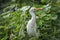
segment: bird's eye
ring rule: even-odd
[[[34,8],[34,10],[35,10],[35,9]]]

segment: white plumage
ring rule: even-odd
[[[29,36],[33,36],[36,35],[36,17],[34,13],[35,9],[33,6],[29,11],[32,16],[31,20],[28,22],[27,27],[27,32]]]
[[[27,32],[29,36],[36,36],[37,35],[36,28],[37,30],[36,25],[36,17],[34,13],[35,10],[41,10],[42,8],[35,9],[37,8],[33,7],[29,10],[29,12],[31,15],[32,16],[31,21],[30,19],[27,25]]]

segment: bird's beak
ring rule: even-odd
[[[35,10],[43,10],[43,8],[35,8]]]

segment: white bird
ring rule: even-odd
[[[42,10],[42,8],[37,8],[33,7],[29,10],[29,14],[30,13],[32,17],[30,21],[28,22],[27,27],[27,33],[30,37],[33,36],[37,36],[36,28],[37,30],[36,25],[36,17],[34,12],[36,11],[34,10]]]

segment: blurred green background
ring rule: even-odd
[[[60,0],[0,0],[0,40],[60,40]],[[30,13],[29,15],[29,10],[28,10],[24,13],[23,14],[21,10],[19,10],[20,8],[25,6],[28,5],[32,7],[33,6],[39,8],[41,7],[42,9],[44,5],[45,7],[46,4],[50,4],[48,5],[52,7],[46,11],[47,10],[38,11],[37,10],[36,15],[38,18],[36,19],[37,29],[39,34],[38,38],[34,37],[30,37],[32,38],[28,37],[26,29],[26,26],[31,17]]]

